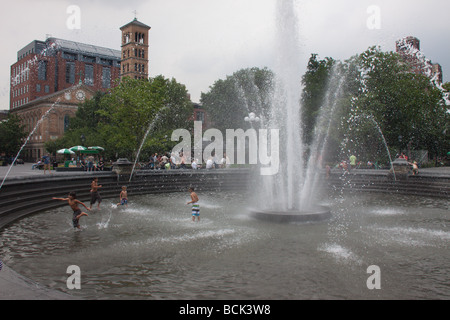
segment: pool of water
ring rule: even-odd
[[[74,231],[71,224],[72,212],[68,206],[27,217],[0,231],[0,256],[5,263],[21,274],[48,287],[87,299],[311,299],[450,299],[450,262],[448,249],[450,242],[450,213],[447,199],[434,199],[378,194],[332,195],[320,204],[332,207],[333,219],[318,223],[279,224],[255,220],[249,213],[248,195],[224,192],[220,193],[199,193],[201,209],[201,222],[191,222],[189,193],[150,195],[131,197],[128,207],[116,207],[112,200],[104,200],[100,209],[81,219],[82,231]],[[81,272],[81,290],[67,289],[67,267],[77,265]],[[368,267],[378,266],[380,272],[376,275],[382,288],[370,290],[366,283],[373,273],[368,273]]]

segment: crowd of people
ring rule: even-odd
[[[178,155],[173,152],[171,153],[165,153],[161,154],[155,153],[151,155],[149,159],[144,168],[148,169],[157,170],[189,169],[190,168],[195,170],[204,168],[206,169],[210,169],[229,168],[231,162],[226,153],[223,153],[223,156],[219,158],[214,153],[207,159],[205,163],[200,163],[198,159],[192,158],[189,165],[185,155],[180,151]]]
[[[69,162],[73,165],[81,168],[85,171],[105,171],[105,162],[102,157],[97,159],[93,156],[89,156],[87,157],[81,157],[80,159],[76,160],[72,158]],[[43,169],[45,174],[47,170],[50,174],[51,172],[52,166],[55,170],[59,164],[56,158],[49,157],[51,156],[47,154],[40,159],[32,165],[32,169]]]
[[[98,162],[93,156],[89,156],[85,158],[82,158],[80,161],[80,166],[86,171],[104,171],[105,167],[105,163],[103,159],[104,158],[99,157]]]
[[[348,160],[343,160],[335,166],[345,172],[348,172],[353,169],[363,168],[370,169],[381,169],[381,167],[376,161],[375,163],[369,160],[365,165],[360,161],[358,163],[355,155],[351,155]],[[411,167],[411,172],[414,176],[419,173],[419,164],[415,161],[408,161],[408,156],[401,152],[400,155],[396,155],[396,158],[401,159],[405,159]],[[331,169],[327,166],[327,172]]]

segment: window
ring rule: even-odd
[[[50,89],[49,91],[49,86],[47,85],[45,85],[44,88],[45,93],[49,93]]]
[[[68,130],[70,122],[70,117],[69,115],[65,115],[64,118],[64,132],[66,132]]]
[[[102,87],[105,88],[110,88],[111,78],[111,69],[106,67],[103,67],[102,74]]]
[[[36,92],[40,92],[41,90],[41,85],[40,84],[36,84]]]
[[[75,82],[75,63],[73,62],[66,62],[66,83],[74,84]]]
[[[94,63],[96,62],[96,58],[91,56],[88,56],[84,55],[83,57],[83,61],[85,62]]]
[[[77,54],[65,52],[63,52],[62,55],[63,58],[67,60],[77,60]]]
[[[204,122],[205,118],[204,112],[198,111],[196,113],[196,121],[199,121]]]
[[[85,67],[85,81],[84,81],[86,85],[93,86],[94,84],[94,69],[93,65],[86,64]]]
[[[47,80],[47,61],[40,60],[38,63],[38,80],[43,80],[43,81]]]

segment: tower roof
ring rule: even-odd
[[[151,29],[151,27],[137,20],[137,18],[134,18],[134,20],[121,27],[120,30],[122,30],[130,25],[134,25],[142,27],[147,29]]]

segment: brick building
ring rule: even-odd
[[[49,38],[45,41],[35,40],[17,52],[17,61],[11,67],[10,106],[10,112],[21,116],[26,132],[31,132],[42,119],[41,123],[28,142],[22,156],[26,160],[34,161],[42,157],[45,152],[44,142],[55,140],[63,135],[68,126],[70,117],[74,117],[79,104],[86,99],[91,98],[96,91],[106,91],[115,85],[115,81],[119,79],[121,56],[120,51],[92,45],[54,38]],[[41,118],[47,113],[47,117]]]
[[[24,105],[15,108],[12,111],[20,116],[25,127],[25,131],[30,133],[35,130],[27,144],[21,156],[24,160],[31,161],[35,161],[41,158],[46,153],[45,146],[46,142],[55,140],[62,136],[67,129],[70,122],[70,118],[74,117],[78,109],[78,105],[87,99],[91,99],[95,93],[90,86],[83,84],[78,84],[43,97],[40,97]],[[40,120],[41,122],[38,127],[37,125]]]
[[[442,84],[443,80],[443,74],[441,65],[437,63],[433,63],[428,59],[425,56],[420,50],[420,40],[415,37],[410,36],[401,39],[396,42],[396,52],[400,54],[406,62],[410,65],[411,71],[418,74],[422,74],[427,76],[438,84]]]
[[[18,60],[11,67],[10,109],[12,110],[36,99],[68,88],[82,82],[95,91],[106,91],[114,85],[114,80],[119,79],[121,57],[120,51],[56,38],[49,38],[45,41],[35,40],[17,52]]]

